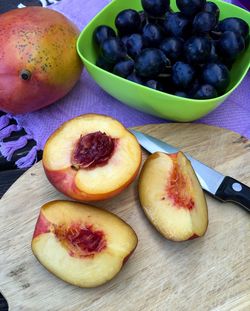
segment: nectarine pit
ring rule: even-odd
[[[74,151],[73,149],[71,160],[73,168],[79,169],[80,168],[93,168],[97,166],[101,166],[106,164],[109,160],[114,152],[115,146],[115,139],[111,137],[104,133],[97,131],[83,136],[81,135],[75,146]]]
[[[167,187],[167,191],[168,195],[172,200],[175,205],[176,206],[181,208],[182,207],[186,208],[190,210],[194,208],[194,202],[187,188],[187,182],[186,178],[179,168],[177,161],[177,157],[173,156],[171,156],[173,163],[173,168],[168,186]]]
[[[94,230],[93,225],[73,224],[67,227],[64,225],[59,225],[55,226],[54,232],[59,241],[68,249],[69,253],[72,257],[86,257],[93,256],[97,253],[99,253],[106,248],[107,243],[106,241],[104,232],[100,230]]]

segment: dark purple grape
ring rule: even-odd
[[[179,12],[175,13],[170,13],[166,14],[166,18],[164,22],[164,30],[166,31],[167,35],[177,37],[185,37],[189,35],[191,31],[191,24],[189,20],[184,16],[180,13]]]
[[[218,96],[216,89],[211,85],[207,84],[204,84],[199,87],[193,97],[193,98],[198,99],[209,99],[214,98]]]
[[[204,6],[205,6],[206,0],[176,0],[176,4],[180,11],[185,15],[189,17],[193,17],[195,15],[199,12],[203,10]]]
[[[183,53],[183,47],[184,43],[183,39],[176,37],[178,38],[172,37],[168,37],[162,41],[159,47],[164,53],[168,59],[169,58],[172,62],[174,62],[179,59],[180,59]]]
[[[193,36],[195,37],[192,37],[186,41],[184,46],[185,56],[188,62],[191,63],[196,64],[200,64],[204,63],[208,59],[211,49],[211,41],[209,38],[205,37]]]
[[[174,95],[185,98],[188,98],[188,94],[186,92],[182,91],[176,91],[174,94]]]
[[[141,28],[140,26],[141,30],[145,25],[147,22],[147,17],[145,12],[143,11],[141,11],[139,12],[140,18]]]
[[[141,0],[141,2],[142,6],[146,13],[147,13],[151,16],[156,17],[160,17],[162,16],[169,10],[170,0]]]
[[[142,32],[143,45],[146,47],[158,47],[163,38],[162,32],[160,27],[157,25],[149,23],[148,23],[143,27]]]
[[[121,37],[120,38],[125,46],[126,46],[128,38],[131,36],[129,35],[125,35]]]
[[[164,25],[164,29],[167,35],[171,35],[175,37],[184,37],[190,34],[191,26],[192,26],[190,20],[184,15],[180,12],[167,12],[165,15]]]
[[[225,60],[225,58],[223,61],[224,65],[228,68],[229,72],[232,68],[233,66],[233,64],[235,61],[236,60],[231,60],[227,59]]]
[[[211,41],[211,46],[210,55],[208,57],[207,61],[210,62],[214,62],[218,61],[219,57],[219,56],[217,52],[217,43],[215,41]]]
[[[122,41],[118,38],[109,38],[111,39],[106,39],[103,43],[101,47],[101,51],[102,55],[108,62],[112,63],[116,63],[126,57],[126,49]]]
[[[134,82],[138,84],[144,85],[143,80],[134,72],[132,72],[128,77],[127,75],[127,80]]]
[[[199,87],[200,87],[199,76],[197,75],[199,77],[195,78],[190,87],[187,91],[188,95],[188,97],[193,98],[195,93],[196,93]]]
[[[239,33],[230,31],[225,31],[222,35],[218,43],[218,49],[221,56],[223,58],[230,60],[236,59],[239,54],[245,49],[245,43],[244,39]]]
[[[112,37],[116,37],[116,33],[115,32],[111,27],[105,25],[101,25],[97,27],[96,27],[95,31],[94,29],[93,37],[95,41],[99,46],[107,39]]]
[[[228,86],[230,82],[230,76],[228,68],[223,64],[221,63],[208,63],[210,64],[206,64],[203,68],[203,71],[201,77],[202,80],[204,84],[209,84],[211,85],[221,94],[225,91]]]
[[[134,69],[134,61],[132,60],[126,60],[116,63],[113,69],[113,73],[121,77],[125,78],[130,75],[133,71]]]
[[[98,58],[96,62],[96,65],[101,68],[107,71],[112,72],[114,64],[109,62],[104,58],[102,56],[98,57]]]
[[[223,32],[227,31],[231,31],[239,33],[244,39],[246,39],[249,33],[249,25],[243,20],[239,18],[235,17],[231,17],[229,18],[225,18],[224,20],[220,21],[218,27],[219,31]]]
[[[216,18],[212,13],[206,12],[199,12],[194,18],[192,26],[193,27],[193,31],[198,34],[209,33],[215,26],[217,22]]]
[[[152,80],[149,80],[145,82],[145,86],[147,86],[153,89],[161,91],[164,91],[164,86],[159,81],[151,79]]]
[[[219,20],[220,10],[218,6],[213,2],[207,1],[209,2],[206,2],[204,7],[203,10],[203,11],[211,13],[214,15],[217,21]]]
[[[179,89],[184,90],[188,88],[191,84],[193,81],[195,77],[195,72],[194,68],[190,65],[186,63],[179,61],[174,64],[172,68],[172,80],[175,86]]]
[[[145,48],[137,58],[135,64],[135,70],[138,75],[142,77],[148,78],[152,78],[155,77],[164,71],[167,63],[167,59],[164,54],[160,49],[152,48],[147,48],[146,50]]]
[[[140,54],[143,48],[143,39],[141,34],[131,34],[127,40],[126,45],[128,55],[134,59]]]
[[[141,18],[138,12],[132,9],[128,9],[124,10],[119,13],[118,14],[115,19],[115,25],[120,35],[124,35],[131,34],[135,32],[139,32],[140,30],[141,22]]]

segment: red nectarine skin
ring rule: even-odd
[[[100,194],[90,194],[82,192],[76,185],[74,181],[76,175],[78,171],[70,167],[60,171],[54,171],[48,170],[44,165],[44,170],[47,177],[51,184],[55,186],[57,190],[77,200],[82,201],[86,200],[91,201],[104,200],[112,197],[118,194],[132,182],[130,181],[135,179],[138,173],[140,166],[138,168],[135,172],[131,179],[126,182],[123,186],[115,190],[108,193]]]
[[[122,265],[126,265],[125,264],[128,260],[135,250],[136,246],[132,251],[132,252],[127,255],[123,260],[123,261]],[[137,244],[136,245],[137,247]]]
[[[33,239],[42,234],[50,232],[51,228],[51,224],[41,212],[40,214],[37,221],[33,236]]]
[[[173,169],[169,183],[167,187],[167,191],[169,198],[171,198],[176,206],[182,208],[186,208],[190,210],[194,209],[194,202],[192,198],[189,193],[185,190],[187,186],[186,179],[182,172],[180,170],[178,166],[177,160],[177,156],[171,155],[171,157],[173,161]]]
[[[106,134],[99,131],[96,132],[87,134],[88,135],[81,136],[77,142],[72,154],[72,165],[77,168],[93,168],[97,166],[101,166],[106,164],[112,156],[114,152],[115,148],[115,139],[114,139]]]
[[[49,180],[58,190],[59,191],[66,194],[69,193],[76,199],[82,200],[81,199],[81,195],[79,194],[79,190],[76,186],[74,182],[75,175],[77,174],[77,171],[70,167],[66,169],[59,171],[49,171],[49,173],[45,167],[45,171],[46,175]]]
[[[54,232],[59,241],[68,249],[70,256],[83,258],[84,257],[93,257],[97,253],[99,253],[106,248],[107,244],[104,232],[100,230],[94,230],[93,225],[87,224],[89,225],[77,224],[72,224],[71,226],[67,227],[64,225],[55,226]]]
[[[190,240],[192,240],[199,237],[198,235],[194,233],[189,239]]]

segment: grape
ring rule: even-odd
[[[245,39],[246,39],[249,33],[249,27],[247,23],[243,20],[239,18],[233,17],[231,18],[226,18],[223,20],[219,22],[219,26],[218,27],[219,31],[223,32],[227,31],[231,31],[239,33]]]
[[[194,96],[197,91],[200,87],[199,76],[199,74],[197,74],[195,79],[193,80],[192,84],[191,84],[189,89],[187,90],[188,96],[188,97],[193,98],[194,98]]]
[[[134,32],[136,32],[140,30],[141,22],[141,18],[138,12],[132,9],[127,9],[122,11],[116,16],[115,21],[115,25],[119,33],[119,34],[123,35],[130,34]]]
[[[193,98],[198,99],[210,99],[218,96],[216,89],[213,86],[208,84],[203,84],[205,85],[201,85],[197,90],[196,93],[195,93]]]
[[[177,13],[170,13],[166,14],[166,18],[164,22],[164,28],[166,32],[169,36],[180,37],[185,37],[190,33],[191,25],[189,20],[184,16],[180,13],[179,12]]]
[[[126,45],[128,40],[130,36],[131,35],[125,35],[119,38],[122,40],[122,41],[125,47]]]
[[[217,51],[216,43],[215,41],[211,41],[211,46],[210,55],[208,57],[207,61],[210,62],[216,62],[219,58]]]
[[[195,77],[195,71],[192,66],[186,63],[179,61],[174,64],[172,68],[172,80],[174,84],[178,89],[183,89],[181,90],[188,88],[193,81]]]
[[[95,31],[94,29],[93,37],[95,41],[99,46],[107,39],[112,37],[116,37],[116,33],[115,32],[111,27],[103,25],[99,25],[101,26],[96,27]]]
[[[169,9],[170,0],[141,0],[141,3],[144,10],[151,16],[156,17],[160,17],[164,15]]]
[[[186,58],[189,63],[197,64],[201,64],[205,62],[208,58],[211,50],[211,40],[205,37],[194,36],[189,39],[185,42],[184,49]]]
[[[170,60],[174,62],[175,61],[181,58],[183,51],[184,40],[180,39],[182,38],[168,37],[162,41],[159,47]]]
[[[245,43],[244,39],[239,33],[230,31],[225,31],[222,35],[218,43],[218,47],[220,54],[223,58],[227,58],[230,60],[236,59],[239,54],[245,49]]]
[[[144,11],[140,11],[139,14],[140,18],[140,22],[141,26],[140,28],[143,28],[147,22],[147,17],[145,12]]]
[[[151,79],[153,80],[149,80],[145,82],[145,86],[147,86],[153,89],[161,91],[164,91],[164,87],[159,81],[155,80]]]
[[[101,47],[101,52],[103,56],[107,61],[111,63],[115,63],[121,60],[126,57],[126,52],[125,47],[122,41],[118,38],[109,38],[111,39],[106,39],[103,43]]]
[[[96,62],[96,65],[101,68],[107,71],[112,72],[114,64],[109,62],[104,58],[101,56],[100,55]]]
[[[134,82],[138,84],[144,85],[142,84],[144,84],[141,78],[134,72],[132,72],[128,77],[127,75],[127,80]]]
[[[193,31],[198,34],[207,33],[211,31],[215,26],[217,21],[216,20],[215,16],[211,13],[205,12],[200,12],[194,17],[193,24]]]
[[[136,34],[136,33],[129,36],[126,42],[126,46],[128,55],[134,59],[141,53],[143,46],[143,39],[141,34]]]
[[[206,2],[204,7],[203,10],[204,12],[208,12],[213,14],[215,17],[217,21],[218,21],[220,13],[220,9],[219,8],[215,3],[209,1],[207,2]]]
[[[204,8],[206,1],[207,0],[176,0],[176,4],[180,11],[185,15],[189,17],[192,17]]]
[[[99,49],[96,65],[103,69],[128,80],[153,89],[176,95],[180,97],[200,99],[207,99],[219,96],[226,91],[230,83],[230,70],[237,57],[242,53],[250,40],[249,31],[249,25],[239,17],[229,17],[219,22],[220,10],[218,5],[211,1],[201,0],[176,0],[176,5],[181,12],[173,12],[170,6],[170,0],[141,0],[143,10],[137,11],[129,8],[121,11],[116,15],[115,22],[117,33],[110,26],[102,25],[96,27],[93,33],[93,39]]]
[[[135,69],[137,74],[142,77],[148,78],[152,78],[156,76],[164,71],[167,63],[167,60],[164,54],[160,49],[152,48],[148,48],[143,50],[141,54],[137,57],[135,64]]]
[[[218,92],[219,93],[223,93],[226,89],[228,86],[230,82],[230,78],[229,71],[225,65],[221,63],[209,63],[203,67],[203,71],[201,76],[202,80],[205,84],[209,84],[213,86]]]
[[[188,96],[186,92],[180,91],[176,91],[174,94],[174,95],[185,98],[188,98]]]
[[[129,76],[133,71],[134,67],[134,61],[130,60],[125,60],[120,62],[119,62],[115,65],[113,69],[113,73],[121,77],[127,78],[125,77]]]
[[[158,26],[154,24],[148,23],[143,27],[142,31],[142,35],[143,43],[145,47],[156,47],[159,45],[163,38],[162,36],[162,32],[159,26]]]

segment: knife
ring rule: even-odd
[[[250,188],[244,184],[237,180],[229,176],[225,176],[189,155],[190,154],[185,153],[186,156],[190,161],[194,170],[203,189],[214,196],[218,199],[224,202],[230,201],[238,204],[242,207],[247,211],[250,212]],[[130,132],[135,135],[140,145],[145,149],[151,153],[158,152],[156,151],[163,152],[169,154],[178,152],[179,149],[164,142],[156,138],[138,131],[130,129]]]

